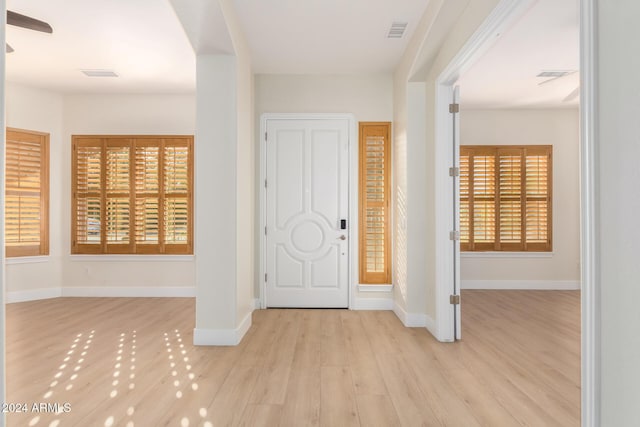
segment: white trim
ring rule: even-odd
[[[378,284],[374,285],[370,284],[358,284],[357,289],[362,292],[390,292],[394,289],[392,284]]]
[[[490,251],[492,252],[461,252],[461,258],[552,258],[555,254],[552,252],[497,252]]]
[[[436,321],[431,316],[427,315],[425,315],[425,327],[431,334],[435,336],[436,334]]]
[[[266,179],[267,167],[266,146],[265,135],[267,127],[267,120],[347,120],[349,129],[349,175],[349,205],[348,248],[349,264],[348,303],[350,308],[354,301],[354,289],[358,279],[358,262],[357,258],[358,250],[358,156],[353,154],[358,152],[358,136],[355,116],[350,113],[263,113],[260,118],[259,149],[260,160],[259,167],[259,224],[258,230],[264,230],[266,223],[266,194],[264,183]],[[259,278],[260,282],[259,291],[260,308],[267,308],[265,275],[266,271],[266,239],[263,232],[259,232]]]
[[[454,255],[448,235],[449,230],[453,230],[453,220],[452,209],[454,197],[454,190],[448,174],[448,168],[451,164],[451,153],[454,151],[452,129],[448,112],[448,105],[452,99],[453,87],[459,76],[465,71],[492,46],[499,35],[514,22],[533,4],[535,0],[501,0],[498,4],[436,80],[435,119],[435,203],[436,257],[435,269],[436,331],[435,338],[441,341],[452,341],[454,337],[454,313],[449,302],[449,297],[453,289],[454,273]]]
[[[30,290],[16,291],[11,291],[7,292],[6,297],[6,303],[16,303],[21,302],[41,300],[55,298],[62,296],[62,290],[58,287],[53,288],[42,288]]]
[[[193,341],[194,345],[205,346],[235,346],[240,343],[252,324],[252,313],[250,312],[245,317],[237,328],[233,329],[204,329],[194,328]]]
[[[399,305],[396,302],[393,307],[393,311],[403,324],[406,327],[427,327],[428,323],[433,323],[432,319],[428,322],[428,315],[421,313],[407,313],[404,308]]]
[[[350,308],[353,310],[393,310],[394,306],[394,301],[392,297],[388,298],[363,298],[355,297],[353,303]]]
[[[580,290],[580,281],[570,281],[572,280],[562,281],[532,280],[461,280],[461,289],[512,290]]]
[[[597,427],[600,422],[601,405],[600,314],[600,274],[597,203],[599,197],[597,183],[598,169],[596,165],[597,151],[596,139],[598,132],[597,65],[598,57],[597,44],[598,34],[596,0],[581,0],[580,27],[581,50],[580,55],[580,72],[581,76],[580,93],[580,125],[581,215],[581,277],[582,281],[581,306],[581,334],[582,338],[581,357],[581,418],[583,427]]]
[[[254,298],[251,303],[251,307],[253,311],[254,310],[261,309],[261,303],[259,298]]]
[[[69,260],[73,262],[188,262],[195,261],[195,255],[137,255],[133,254],[127,255],[114,255],[110,254],[100,255],[82,255],[77,254],[73,255],[69,255]]]
[[[196,293],[195,287],[140,287],[130,286],[108,287],[63,287],[61,297],[195,297]]]
[[[40,263],[44,263],[49,262],[49,255],[42,256],[35,256],[13,257],[9,257],[5,258],[5,265],[25,264]]]

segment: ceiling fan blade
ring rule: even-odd
[[[52,33],[53,31],[52,27],[48,23],[23,15],[11,11],[7,11],[7,24],[16,26],[32,30],[48,33]]]
[[[580,87],[578,86],[568,95],[561,101],[564,102],[569,102],[573,100],[579,96],[580,91]]]
[[[6,53],[10,53],[15,51],[14,50],[9,44],[6,44]]]

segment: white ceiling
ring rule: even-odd
[[[147,0],[7,0],[7,9],[50,23],[53,28],[53,35],[7,25],[6,40],[16,51],[6,56],[6,73],[8,81],[69,93],[87,92],[150,93],[178,93],[193,92],[195,87],[195,57],[189,42],[168,1]],[[88,78],[79,69],[110,69],[119,74],[120,78]]]
[[[7,55],[7,80],[67,93],[192,93],[195,88],[195,54],[169,0],[7,0],[8,9],[48,22],[54,29],[53,35],[7,26],[7,41],[16,51]],[[254,73],[323,74],[367,74],[390,73],[396,66],[429,0],[232,0],[237,16],[250,48]],[[463,107],[495,107],[570,106],[561,101],[577,87],[578,73],[541,86],[536,75],[543,70],[557,69],[578,70],[578,0],[538,0],[529,12],[497,39],[495,45],[460,79]],[[183,16],[212,0],[171,0]],[[393,21],[408,21],[407,34],[401,39],[387,39],[386,34]],[[79,69],[110,69],[119,74],[119,78],[88,78]],[[201,22],[197,30],[217,34],[209,22]],[[205,16],[187,16],[189,22],[203,21]]]
[[[237,13],[251,50],[252,60],[255,73],[320,74],[367,74],[392,72],[401,57],[412,34],[427,5],[428,0],[233,0]],[[385,36],[393,21],[408,22],[407,30],[403,39],[390,39]]]
[[[575,107],[579,101],[578,96],[569,101],[564,101],[579,85],[579,73],[577,72],[544,84],[538,84],[548,79],[536,77],[541,71],[552,70],[579,70],[579,0],[539,0],[533,6],[515,25],[500,36],[493,47],[474,64],[458,81],[461,89],[461,105],[467,108],[524,108]]]

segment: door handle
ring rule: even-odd
[[[337,238],[340,240],[346,240],[346,236],[344,234],[340,236]]]

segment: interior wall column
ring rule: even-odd
[[[195,152],[195,190],[194,194],[195,216],[196,296],[196,327],[194,331],[194,345],[235,345],[242,339],[236,331],[237,289],[237,235],[237,202],[237,104],[236,59],[234,55],[205,54],[197,56],[197,76]]]

